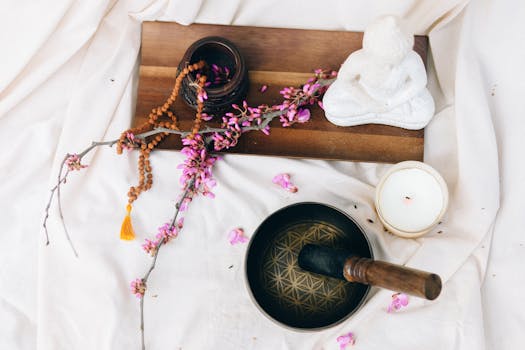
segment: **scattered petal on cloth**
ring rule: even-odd
[[[349,332],[348,334],[342,335],[337,338],[337,342],[339,343],[340,350],[345,350],[348,345],[354,345],[355,343],[355,339],[353,333]]]
[[[245,243],[249,240],[248,237],[244,236],[244,230],[241,228],[237,228],[229,232],[228,238],[231,245],[235,245],[241,243]]]
[[[408,297],[406,294],[402,293],[396,293],[392,295],[392,299],[391,303],[388,308],[387,311],[389,313],[393,311],[396,311],[408,305]]]
[[[290,181],[290,175],[285,173],[283,173],[276,175],[272,180],[272,182],[293,193],[297,192],[298,188]]]
[[[262,85],[260,89],[260,92],[263,93],[268,89],[268,86],[266,85]]]

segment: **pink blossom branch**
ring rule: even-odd
[[[184,201],[188,198],[188,194],[190,193],[196,178],[192,178],[188,183],[184,192],[180,200],[176,205],[176,209],[171,222],[171,226],[174,226],[176,222],[182,206]],[[152,261],[150,266],[143,278],[141,280],[144,286],[146,286],[149,278],[156,265],[156,263],[159,252],[165,241],[165,238],[159,240],[156,246]],[[141,338],[142,350],[145,350],[144,331],[144,295],[140,300],[140,322]]]
[[[67,154],[61,164],[56,185],[51,189],[51,193],[45,209],[45,215],[43,224],[46,240],[46,245],[49,245],[49,234],[47,226],[47,221],[49,217],[49,212],[55,193],[57,194],[58,209],[61,222],[67,239],[75,255],[78,256],[71,239],[65,222],[61,202],[61,185],[66,183],[69,170],[63,175],[64,166],[70,154]],[[275,110],[260,114],[262,122],[257,125],[252,125],[240,127],[240,133],[244,133],[250,131],[265,131],[268,127],[269,123],[275,118],[284,115],[290,111],[288,107],[279,110]],[[162,133],[178,134],[183,138],[187,137],[190,133],[189,131],[183,131],[164,128],[157,128],[134,136],[143,139],[147,137]],[[114,140],[97,142],[93,141],[90,146],[85,149],[77,155],[79,166],[81,160],[95,148],[101,146],[107,146],[111,147],[119,141],[119,138]],[[206,127],[197,133],[201,135],[208,134],[216,135],[228,133],[228,129]],[[336,79],[318,79],[316,82],[318,90],[332,83]],[[308,97],[304,97],[300,98],[296,96],[291,102],[292,105],[300,106],[308,103]],[[213,140],[213,136],[208,136],[204,141],[207,146],[211,144]],[[241,122],[247,119],[246,117],[240,119]]]
[[[255,126],[243,127],[242,132],[262,130],[275,118],[287,113],[289,108],[283,108],[285,109],[264,113],[260,116],[265,120],[259,125]],[[179,135],[183,138],[191,134],[191,131],[186,131],[176,130],[165,128],[161,128],[159,127],[147,132],[140,134],[134,136],[140,138],[144,138],[155,135],[161,133],[166,133]],[[215,128],[205,127],[196,133],[202,135],[208,134],[219,133],[223,133],[226,131],[222,128]],[[335,79],[321,79],[317,81],[319,88],[332,84],[335,80]],[[306,98],[302,99],[293,100],[292,102],[300,105],[305,103],[307,99]]]
[[[156,265],[161,246],[176,236],[177,232],[182,226],[175,227],[178,215],[195,195],[201,194],[214,198],[211,188],[216,185],[211,173],[214,162],[219,158],[211,153],[210,145],[216,151],[235,146],[237,140],[243,133],[254,130],[258,130],[268,134],[270,122],[275,118],[279,117],[284,127],[288,127],[296,123],[305,123],[310,117],[310,111],[302,107],[316,103],[321,104],[320,99],[326,87],[336,79],[328,79],[328,75],[319,70],[313,78],[300,88],[284,88],[281,92],[285,100],[279,106],[261,106],[251,109],[245,101],[242,107],[231,105],[237,114],[227,112],[223,118],[223,124],[221,128],[214,128],[206,127],[193,134],[189,131],[185,131],[162,128],[158,128],[130,137],[142,139],[162,133],[176,134],[180,135],[184,146],[181,153],[187,156],[186,161],[178,167],[184,169],[180,180],[183,185],[183,194],[178,203],[171,224],[167,224],[163,227],[167,226],[170,236],[162,236],[156,241],[146,240],[144,248],[153,258],[149,268],[143,278],[134,280],[131,285],[134,294],[141,298],[140,303],[141,335],[142,349],[145,350],[144,333],[144,296],[149,278]],[[47,220],[49,216],[49,210],[56,191],[57,197],[59,214],[65,233],[74,253],[78,256],[70,238],[65,223],[60,198],[60,188],[66,181],[68,175],[71,170],[79,170],[85,166],[81,164],[82,158],[97,147],[106,145],[110,147],[119,142],[119,139],[108,141],[94,142],[79,154],[67,154],[61,164],[56,186],[52,190],[45,212],[44,226],[46,235],[46,245],[50,243],[47,228]],[[137,144],[131,139],[130,143],[126,143],[127,148],[136,148]],[[64,168],[67,164],[68,170],[64,173]],[[202,93],[200,98],[205,99]]]

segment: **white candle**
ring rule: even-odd
[[[413,238],[418,237],[430,231],[440,220],[448,207],[448,192],[446,184],[438,172],[427,164],[414,161],[409,161],[396,164],[384,175],[376,189],[376,208],[380,219],[386,228],[391,232],[402,237]]]

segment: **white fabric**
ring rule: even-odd
[[[524,142],[525,49],[523,44],[525,5],[518,2],[474,1],[465,8],[465,1],[272,1],[87,1],[57,0],[47,4],[12,0],[2,4],[0,26],[0,137],[6,146],[0,153],[0,231],[0,349],[139,349],[139,302],[129,293],[129,281],[144,274],[151,259],[139,249],[142,240],[155,234],[155,229],[170,218],[179,190],[177,166],[183,158],[178,152],[162,151],[153,153],[154,186],[136,202],[132,216],[139,239],[130,243],[119,241],[118,232],[124,213],[127,188],[136,182],[136,154],[118,157],[112,149],[100,148],[88,157],[89,168],[71,175],[62,193],[66,221],[80,256],[76,260],[66,242],[54,205],[49,224],[52,244],[45,246],[42,227],[43,211],[64,153],[81,151],[93,140],[114,139],[128,126],[134,110],[141,20],[174,20],[186,24],[196,22],[283,27],[361,30],[376,16],[393,13],[408,19],[414,32],[429,34],[432,53],[429,87],[436,102],[437,115],[426,130],[425,160],[443,174],[451,193],[450,210],[439,228],[423,238],[409,241],[383,233],[373,210],[374,186],[389,165],[226,155],[213,171],[218,182],[215,199],[198,198],[190,206],[181,235],[161,251],[146,294],[146,343],[148,349],[337,349],[336,336],[351,331],[357,335],[356,349],[519,349],[524,321],[523,241],[525,178],[523,158]],[[240,225],[249,235],[268,214],[285,205],[306,200],[322,201],[347,211],[365,227],[378,258],[440,273],[445,282],[442,295],[433,303],[411,297],[409,306],[397,314],[386,314],[391,292],[375,289],[366,305],[347,322],[322,332],[298,333],[280,328],[259,313],[248,297],[242,272],[246,245],[230,246],[227,241],[227,231]],[[271,185],[271,177],[280,172],[289,172],[300,191],[294,195]]]

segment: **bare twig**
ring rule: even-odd
[[[60,182],[57,188],[57,198],[58,208],[59,214],[64,231],[67,240],[75,256],[78,258],[78,254],[74,246],[68,231],[65,223],[62,208],[61,201]],[[69,175],[69,170],[67,170],[65,176],[64,174],[64,178],[67,178],[68,173]],[[62,172],[62,170],[64,163],[62,163],[61,170]],[[58,180],[59,182],[60,180],[60,174]]]
[[[49,212],[52,201],[56,192],[57,195],[57,200],[59,204],[59,208],[60,216],[63,223],[63,218],[61,206],[60,195],[60,186],[65,183],[66,183],[68,174],[69,174],[69,170],[63,175],[64,170],[64,166],[69,155],[68,153],[62,161],[60,167],[57,180],[57,184],[51,189],[51,193],[47,204],[45,210],[45,217],[43,223],[43,225],[46,237],[46,245],[49,245],[49,235],[47,225],[47,221],[49,217]],[[71,247],[76,257],[79,257],[72,243],[65,225],[63,225],[66,236]]]
[[[60,181],[51,189],[51,191],[50,196],[47,204],[45,210],[45,215],[43,223],[43,225],[46,237],[46,245],[49,245],[49,236],[47,226],[47,221],[49,217],[49,212],[52,201],[53,198],[55,193],[60,185],[66,182],[66,178],[65,176],[58,180]]]
[[[97,142],[95,141],[94,140],[90,146],[80,153],[78,155],[79,158],[81,159],[90,152],[90,151],[99,146],[103,146],[106,145],[110,147],[111,147],[119,141],[119,139],[114,139],[116,140]]]
[[[144,318],[143,314],[144,306],[144,296],[142,296],[142,298],[140,300],[140,308],[141,322],[140,326],[141,334],[141,342],[142,346],[141,349],[144,350],[145,350],[144,330]]]

